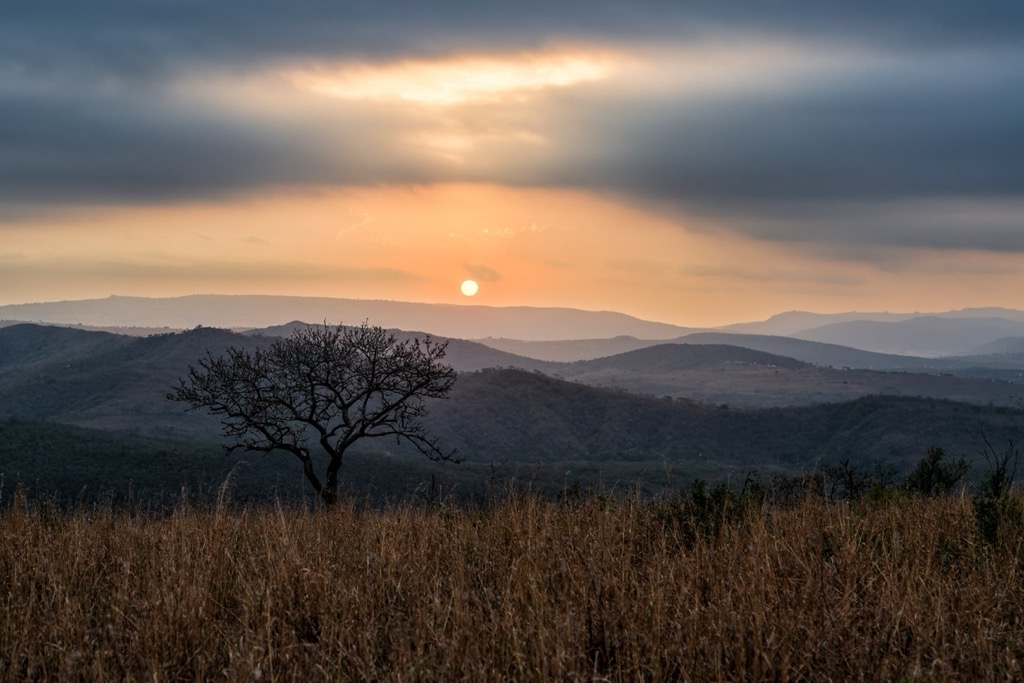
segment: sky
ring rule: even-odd
[[[112,295],[277,294],[491,305],[561,306],[616,311],[680,325],[709,326],[759,319],[787,310],[928,312],[980,306],[1024,307],[1024,5],[1017,0],[806,2],[642,1],[495,2],[195,0],[5,2],[0,11],[0,304],[92,298]],[[466,278],[480,284],[471,300],[459,292]]]

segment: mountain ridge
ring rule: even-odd
[[[926,374],[854,372],[819,367],[737,346],[666,344],[614,357],[579,363],[549,364],[544,372],[504,367],[460,372],[449,399],[430,402],[428,429],[466,457],[466,468],[433,470],[409,448],[389,440],[360,445],[365,468],[360,480],[408,492],[435,474],[483,487],[498,469],[555,490],[570,477],[592,485],[637,482],[656,488],[663,485],[668,468],[681,477],[711,479],[752,470],[792,472],[848,457],[864,468],[877,461],[906,469],[936,443],[958,453],[970,448],[969,429],[1016,438],[1024,412],[1015,406],[951,401],[928,393],[940,386],[947,395],[966,386],[1024,392],[1020,384],[975,382]],[[182,468],[197,466],[188,443],[213,454],[221,440],[218,419],[166,399],[166,394],[199,358],[233,344],[253,349],[273,342],[273,337],[208,328],[142,338],[113,339],[102,333],[30,325],[0,329],[0,347],[10,350],[8,367],[0,375],[0,432],[23,435],[0,445],[0,475],[36,482],[37,491],[58,482],[73,494],[74,473],[88,470],[83,444],[101,476],[152,481],[152,468],[167,469],[183,453]],[[792,392],[781,396],[789,402],[751,409],[770,394],[752,395],[753,390],[787,392],[794,387],[809,394],[811,404],[795,405]],[[674,397],[642,388],[652,380],[678,376]],[[212,459],[204,481],[224,481],[224,461]],[[200,473],[167,471],[169,490]],[[293,482],[302,476],[284,454],[282,476]],[[485,347],[464,341],[474,353],[487,354]],[[576,373],[606,373],[585,382]],[[100,431],[86,432],[46,426],[53,424]],[[117,467],[105,462],[105,452],[118,459]],[[252,469],[257,488],[262,466]],[[90,486],[115,483],[95,478]],[[630,381],[639,391],[623,390]]]
[[[614,311],[589,311],[563,307],[495,306],[333,298],[265,295],[189,295],[180,297],[155,298],[116,296],[100,299],[0,306],[0,320],[86,325],[108,327],[118,326],[152,328],[164,326],[187,330],[198,325],[238,329],[263,328],[298,319],[332,323],[358,324],[366,320],[387,328],[424,329],[435,335],[464,339],[510,336],[533,330],[528,336],[538,339],[565,339],[581,334],[598,337],[631,334],[653,338],[670,338],[693,330],[679,325],[645,320]]]
[[[1024,336],[1024,320],[1015,320],[1003,317],[946,317],[934,315],[926,315],[898,321],[854,321],[836,322],[795,333],[793,337],[806,340],[845,345],[864,350],[881,353],[897,353],[927,357],[951,356],[967,352],[988,341],[1010,336]]]
[[[961,309],[942,313],[818,313],[793,311],[777,314],[764,321],[741,323],[713,328],[695,328],[648,320],[612,311],[590,311],[561,307],[498,306],[290,296],[197,294],[179,297],[156,298],[121,296],[84,300],[0,306],[0,320],[31,322],[99,329],[140,336],[148,332],[180,331],[202,325],[240,330],[268,328],[296,320],[352,324],[367,321],[390,329],[421,330],[438,337],[477,341],[517,355],[532,356],[524,350],[533,344],[532,358],[563,361],[579,360],[628,351],[664,341],[677,341],[694,334],[745,334],[817,341],[867,352],[893,355],[934,357],[971,354],[973,350],[1007,336],[1024,336],[1024,311],[997,307]],[[895,361],[875,357],[879,370],[899,367]],[[848,361],[828,364],[853,366]],[[913,368],[921,366],[917,361],[908,361]],[[868,362],[863,356],[856,363]]]

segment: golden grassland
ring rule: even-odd
[[[528,495],[512,495],[486,509],[412,505],[372,511],[346,502],[327,512],[268,507],[217,511],[183,507],[172,514],[129,514],[97,509],[66,513],[16,500],[0,516],[0,680],[321,680],[471,681],[503,680],[1021,680],[1024,676],[1024,540],[1015,530],[992,542],[979,538],[969,497],[898,497],[888,502],[832,504],[812,499],[785,509],[755,508],[724,524],[697,518],[672,501],[590,499],[563,505]]]

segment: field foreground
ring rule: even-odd
[[[970,499],[951,497],[837,505],[812,499],[785,510],[755,509],[721,524],[668,501],[590,499],[564,505],[529,496],[514,496],[485,510],[411,506],[371,512],[347,504],[325,513],[269,508],[214,512],[183,509],[166,517],[100,511],[65,513],[17,502],[0,515],[0,680],[830,680],[1020,680],[1024,675],[1024,543],[1018,534],[1004,534],[994,543],[978,538]]]

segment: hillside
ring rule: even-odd
[[[1014,336],[1012,337],[1002,337],[991,342],[969,349],[965,355],[981,356],[982,355],[1009,355],[1020,356],[1024,355],[1024,336]]]
[[[551,363],[510,353],[488,346],[482,343],[452,338],[446,339],[447,345],[445,362],[461,372],[497,367],[515,367],[531,370],[550,370]],[[308,328],[315,325],[300,321],[293,321],[283,325],[246,331],[245,336],[286,337],[292,334],[294,330]],[[392,333],[400,340],[428,337],[429,333],[391,329]]]
[[[1024,412],[921,398],[870,396],[842,403],[757,410],[728,409],[684,400],[637,396],[621,391],[596,388],[517,370],[491,370],[461,376],[450,400],[436,403],[429,423],[470,459],[550,462],[561,460],[585,460],[590,468],[617,463],[633,463],[631,469],[660,470],[666,461],[692,474],[745,468],[800,469],[846,457],[857,463],[892,462],[902,469],[913,464],[930,445],[942,444],[951,452],[973,454],[980,429],[992,434],[1017,434]]]
[[[58,358],[69,362],[128,345],[131,341],[122,336],[106,333],[85,331],[59,327],[24,324],[14,324],[0,327],[0,368],[6,371],[27,370]]]
[[[578,382],[658,396],[667,396],[738,407],[773,407],[843,401],[871,394],[922,396],[1001,406],[1024,406],[1024,384],[993,380],[1006,373],[994,370],[992,378],[967,378],[931,373],[895,373],[833,369],[735,346],[717,345],[667,344],[579,363],[550,363],[507,354],[473,342],[450,339],[447,359],[460,373],[495,367],[519,367]],[[211,426],[200,421],[181,422],[180,407],[163,400],[164,395],[208,349],[216,355],[228,346],[254,348],[274,341],[262,333],[245,335],[212,328],[200,328],[182,333],[133,338],[47,326],[17,326],[0,329],[0,344],[5,344],[7,368],[0,376],[0,419],[54,420],[101,428],[143,430],[168,436],[187,437]],[[401,337],[412,337],[414,333],[396,332]]]
[[[709,403],[751,408],[776,407],[846,401],[866,395],[920,396],[1024,408],[1024,383],[1005,381],[1004,376],[1020,374],[992,369],[992,376],[962,377],[931,372],[885,372],[824,367],[786,357],[730,345],[662,344],[614,356],[552,367],[549,373],[565,379],[638,393],[689,399]]]
[[[540,360],[556,362],[572,362],[610,356],[652,346],[664,342],[664,340],[639,339],[629,336],[620,336],[607,339],[572,339],[552,341],[533,341],[503,338],[489,338],[474,340],[486,346],[509,353]]]
[[[941,363],[928,359],[904,355],[870,352],[840,344],[819,342],[783,336],[702,332],[683,336],[678,342],[693,344],[725,344],[745,347],[777,355],[782,355],[817,365],[829,367],[889,371],[930,371],[943,367]]]
[[[969,354],[943,357],[923,357],[867,351],[838,344],[819,342],[784,336],[711,331],[691,333],[672,340],[648,340],[625,337],[605,339],[547,341],[543,342],[506,339],[481,339],[480,343],[496,349],[530,358],[555,362],[573,362],[610,356],[666,343],[727,345],[751,349],[826,367],[883,371],[939,373],[998,378],[1000,374],[978,369],[1024,370],[1024,337],[1005,338],[971,349]],[[1005,379],[1016,379],[1019,373],[1009,372],[1001,375]]]
[[[1022,385],[926,375],[843,371],[732,346],[666,344],[592,361],[552,366],[563,378],[510,367],[461,373],[449,399],[434,402],[425,424],[447,447],[455,447],[467,461],[459,466],[429,464],[409,448],[386,441],[367,442],[346,458],[346,480],[359,490],[399,496],[431,481],[470,496],[510,479],[549,491],[574,480],[611,486],[635,482],[650,490],[697,477],[715,480],[755,468],[769,472],[795,472],[844,458],[867,468],[880,462],[905,471],[932,445],[942,445],[951,453],[972,455],[982,430],[997,440],[1019,436],[1024,413],[1000,406],[867,392],[871,386],[892,394],[967,391],[986,385],[1019,392]],[[0,466],[8,484],[18,478],[67,492],[72,481],[123,489],[129,481],[176,492],[185,481],[222,482],[227,463],[221,459],[202,465],[221,442],[217,420],[167,400],[164,395],[199,357],[231,345],[260,346],[273,339],[207,328],[140,339],[33,326],[0,330],[8,364],[0,375],[0,421],[8,429],[0,447]],[[294,483],[301,476],[288,458],[270,459],[272,475]],[[791,401],[786,407],[743,408],[771,397]],[[676,382],[677,397],[665,396],[657,382]],[[249,459],[256,487],[264,465]],[[821,403],[843,391],[849,400]],[[810,405],[791,405],[802,394]],[[467,350],[486,348],[467,342]]]
[[[701,478],[711,481],[742,477],[755,468],[765,474],[804,472],[819,465],[845,460],[868,470],[881,466],[905,474],[933,444],[977,462],[982,431],[997,441],[1019,437],[1024,412],[924,399],[871,396],[844,403],[799,408],[742,410],[641,396],[557,380],[538,373],[505,369],[461,375],[449,400],[433,402],[426,427],[466,460],[462,463],[430,463],[408,447],[389,440],[365,442],[346,456],[342,490],[379,499],[408,496],[429,486],[466,498],[478,498],[511,482],[549,493],[577,481],[587,486],[621,489],[636,485],[651,493]],[[19,480],[38,492],[55,491],[66,497],[107,491],[123,497],[131,490],[142,496],[178,497],[183,486],[192,491],[214,492],[238,463],[231,480],[233,495],[258,499],[280,495],[298,499],[309,495],[297,462],[287,454],[223,456],[215,425],[200,435],[194,425],[207,424],[201,415],[178,413],[179,434],[192,434],[191,440],[173,439],[141,429],[130,431],[85,429],[63,424],[0,420],[0,471],[8,491]]]
[[[863,321],[880,321],[891,322],[909,319],[919,314],[911,313],[868,312],[822,313],[802,311],[789,311],[776,314],[766,320],[726,325],[719,329],[725,332],[731,333],[785,336],[824,325],[844,322]]]
[[[239,452],[228,455],[222,445],[209,433],[205,442],[185,441],[78,427],[68,424],[0,420],[0,501],[9,501],[15,488],[21,484],[31,496],[54,496],[61,501],[89,503],[104,500],[147,507],[171,507],[184,499],[199,504],[215,500],[224,486],[229,499],[251,502],[297,501],[314,502],[315,498],[293,457],[283,452],[264,456]],[[355,449],[346,459],[341,492],[376,503],[406,500],[433,478],[440,481],[445,491],[457,487],[469,496],[489,483],[482,466],[457,467],[414,457],[387,457]]]
[[[41,351],[27,352],[37,358],[32,365],[13,363],[0,377],[0,419],[41,420],[178,438],[189,438],[208,435],[216,423],[201,416],[194,420],[182,420],[182,408],[165,400],[165,394],[207,350],[217,354],[244,338],[225,330],[202,328],[180,334],[168,334],[142,338],[114,337],[121,343],[101,345],[89,353],[91,338],[108,339],[106,333],[74,331],[81,344],[70,346],[45,343],[46,338],[62,338],[68,331],[57,327],[25,326],[0,330],[0,336],[24,331],[39,342]],[[248,342],[251,347],[269,342],[256,339]]]
[[[367,320],[387,328],[426,331],[437,337],[477,340],[500,350],[541,360],[572,361],[617,354],[696,333],[717,333],[796,338],[874,352],[907,356],[938,356],[968,353],[1002,337],[1024,335],[1024,311],[999,308],[981,308],[933,313],[817,313],[793,311],[775,315],[767,320],[727,325],[714,330],[688,328],[660,322],[646,321],[622,313],[561,308],[484,306],[471,304],[442,304],[315,297],[195,295],[165,298],[116,296],[100,299],[23,304],[0,306],[0,326],[20,321],[77,326],[82,329],[103,329],[137,337],[149,331],[176,331],[201,325],[241,330],[281,326],[292,320],[353,324]],[[874,369],[909,369],[878,358],[850,356],[828,360],[795,355],[776,344],[775,348],[750,347],[821,364]],[[710,343],[733,343],[719,338]]]
[[[733,324],[720,327],[720,331],[731,333],[784,336],[789,336],[820,327],[841,323],[877,322],[886,323],[897,323],[918,318],[938,318],[954,320],[960,319],[999,318],[1011,321],[1024,322],[1024,311],[998,307],[977,308],[977,307],[942,312],[924,313],[861,312],[821,313],[802,311],[790,311],[773,315],[768,320]]]
[[[583,372],[601,372],[626,370],[648,374],[666,374],[676,371],[712,367],[720,367],[725,364],[737,364],[758,365],[791,369],[805,369],[808,364],[794,359],[737,346],[716,344],[702,345],[678,344],[660,344],[608,357],[575,363],[571,366]]]
[[[925,356],[947,356],[968,352],[981,344],[1008,336],[1024,336],[1024,321],[997,317],[959,318],[947,318],[935,316],[922,316],[897,322],[873,321],[854,321],[834,323],[805,330],[792,335],[802,339],[844,345],[869,351]]]
[[[51,420],[91,427],[124,430],[187,439],[209,433],[217,424],[196,414],[192,420],[181,420],[182,406],[166,401],[164,396],[208,350],[216,356],[229,346],[252,349],[271,344],[274,337],[255,334],[244,335],[216,328],[199,328],[181,333],[134,338],[48,326],[20,325],[0,329],[0,344],[6,369],[0,376],[0,419]],[[514,365],[530,370],[547,364],[506,354],[472,342],[451,339],[446,360],[459,371]],[[412,333],[398,333],[402,337],[413,337]]]

